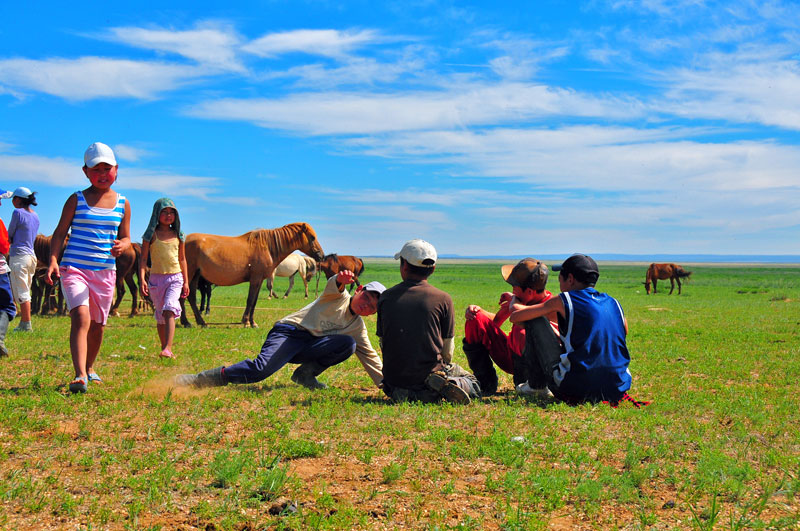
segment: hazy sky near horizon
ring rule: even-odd
[[[788,1],[622,0],[511,2],[388,1],[249,1],[232,3],[144,2],[0,3],[0,160],[0,188],[26,186],[38,192],[42,234],[52,233],[69,193],[89,185],[81,171],[83,151],[94,140],[113,146],[120,164],[117,189],[131,200],[133,240],[140,241],[155,200],[165,194],[176,200],[185,231],[233,235],[305,220],[314,226],[325,251],[361,255],[391,255],[414,236],[431,241],[443,255],[515,255],[605,253],[799,254],[800,192],[800,6]],[[8,223],[13,208],[7,199],[0,207],[0,216]]]

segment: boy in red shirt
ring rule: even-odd
[[[546,382],[530,381],[527,366],[522,355],[525,347],[525,326],[514,324],[509,335],[500,328],[510,315],[510,301],[515,297],[519,303],[527,305],[538,304],[549,300],[553,294],[545,289],[549,273],[546,265],[538,259],[526,258],[515,264],[504,265],[501,269],[502,276],[513,288],[513,292],[505,292],[500,296],[498,313],[494,314],[476,305],[468,305],[465,315],[465,338],[463,342],[463,349],[471,369],[480,382],[483,395],[495,394],[498,384],[498,379],[494,364],[505,372],[513,375],[515,386],[518,392],[527,394],[536,393],[546,394]],[[559,333],[555,314],[549,317],[555,332]]]

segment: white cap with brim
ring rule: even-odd
[[[113,150],[105,144],[99,142],[95,142],[86,149],[84,156],[84,163],[87,168],[92,168],[101,163],[106,163],[112,166],[117,166],[117,162]]]
[[[3,190],[5,189],[0,189],[0,199],[7,199],[12,197],[13,193],[14,192]]]
[[[432,244],[420,239],[414,239],[406,242],[401,250],[393,256],[396,260],[402,258],[412,265],[420,267],[433,267],[437,259],[437,253]]]
[[[33,193],[29,188],[25,187],[19,187],[13,191],[13,197],[18,197],[26,199],[30,197]]]
[[[381,283],[377,281],[372,281],[362,286],[365,291],[371,291],[376,293],[381,294],[386,290],[386,287]]]

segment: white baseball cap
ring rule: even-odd
[[[7,199],[12,197],[13,196],[13,192],[11,191],[7,191],[3,189],[0,189],[0,199]]]
[[[29,188],[25,187],[19,187],[15,189],[13,193],[13,197],[19,197],[25,199],[27,199],[33,193]]]
[[[92,168],[101,163],[106,163],[112,166],[117,166],[117,162],[113,150],[105,144],[99,142],[95,142],[86,149],[84,156],[85,167]]]
[[[412,265],[420,267],[433,267],[437,259],[437,253],[434,247],[426,241],[419,239],[414,239],[406,242],[401,250],[393,256],[396,260],[402,258]]]

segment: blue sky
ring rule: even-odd
[[[133,239],[141,240],[154,200],[166,194],[177,202],[185,231],[233,235],[301,220],[313,224],[325,251],[361,255],[391,255],[414,236],[430,240],[442,254],[513,255],[608,253],[799,254],[800,198],[800,9],[795,2],[654,0],[499,2],[335,2],[298,0],[224,3],[186,2],[67,2],[0,2],[0,188],[24,185],[38,191],[42,233],[52,233],[67,195],[89,184],[80,170],[84,148],[98,140],[114,147],[120,164],[117,189],[131,199]],[[0,208],[7,223],[13,208],[8,200]]]

